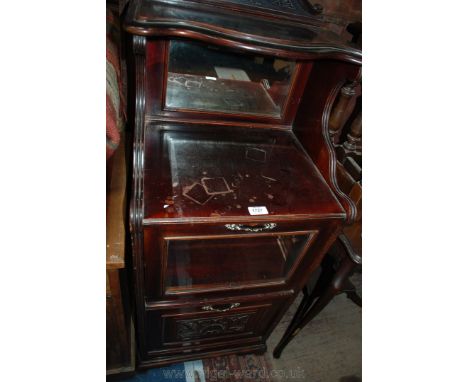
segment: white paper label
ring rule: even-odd
[[[248,212],[249,210],[250,215],[268,215],[268,211],[266,207],[264,206],[257,206],[255,207],[248,207]]]
[[[250,79],[248,75],[245,71],[241,69],[224,67],[219,67],[215,66],[215,71],[219,78],[223,79],[227,79],[241,81],[250,81]]]

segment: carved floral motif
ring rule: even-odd
[[[273,0],[273,5],[280,7],[286,8],[293,9],[295,8],[291,0]]]
[[[237,333],[245,331],[246,325],[249,319],[250,315],[234,315],[234,316],[199,319],[179,321],[176,324],[177,337],[182,340],[211,336]]]
[[[284,8],[292,10],[296,9],[296,7],[293,0],[241,0],[237,2],[244,3],[249,3],[249,4],[265,8],[270,8],[275,7],[280,8]]]

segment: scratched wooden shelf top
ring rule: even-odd
[[[147,126],[145,134],[144,183],[144,219],[181,219],[198,217],[205,218],[235,217],[250,216],[249,207],[265,207],[269,215],[343,215],[343,210],[319,172],[297,141],[291,131],[229,127],[165,125],[155,123]]]

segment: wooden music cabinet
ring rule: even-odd
[[[178,1],[139,0],[131,2],[124,25],[132,40],[132,70],[134,118],[133,185],[130,208],[137,337],[140,367],[158,366],[169,363],[235,353],[264,352],[266,339],[317,266],[345,223],[352,222],[356,214],[355,204],[337,187],[335,154],[328,133],[328,117],[343,84],[360,80],[361,51],[343,43],[327,29],[327,24],[304,2],[297,0]]]

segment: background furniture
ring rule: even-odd
[[[135,354],[134,331],[130,313],[131,309],[128,294],[128,286],[125,255],[126,251],[126,221],[127,215],[126,188],[127,176],[125,154],[125,141],[123,136],[122,141],[111,159],[111,164],[108,168],[108,177],[106,201],[106,219],[107,223],[106,232],[106,329],[106,352],[107,356],[106,365],[108,375],[113,374],[132,372],[135,368]]]
[[[336,238],[344,223],[355,221],[357,209],[353,201],[340,190],[336,178],[336,157],[328,133],[330,112],[342,85],[359,81],[361,52],[348,46],[326,29],[320,19],[301,1],[175,1],[171,2],[141,0],[130,3],[125,26],[132,39],[132,99],[134,123],[133,179],[130,212],[132,238],[136,321],[140,367],[157,366],[192,359],[239,353],[264,352],[266,339]]]
[[[351,276],[362,263],[361,246],[361,217],[360,219],[362,190],[359,182],[354,182],[350,192],[354,200],[359,207],[359,217],[356,223],[345,230],[347,234],[340,234],[322,262],[320,267],[311,278],[303,290],[303,298],[291,322],[277,346],[275,348],[273,354],[275,358],[279,358],[282,352],[287,345],[295,336],[299,334],[302,328],[313,320],[332,300],[337,295],[341,293],[345,293],[349,299],[361,307],[362,301],[350,279]],[[345,178],[344,183],[350,178],[349,174],[343,174]],[[355,250],[350,242],[354,243]],[[345,171],[342,167],[341,171]]]
[[[116,10],[112,10],[112,6],[107,3],[106,16],[106,158],[109,160],[119,145],[120,141],[120,135],[124,128],[125,97],[123,95],[123,85],[121,71],[122,66],[120,56],[120,20]]]
[[[282,352],[289,342],[297,335],[298,335],[303,327],[308,324],[328,305],[335,296],[341,293],[345,293],[349,299],[361,307],[362,301],[350,279],[357,266],[361,265],[361,258],[354,251],[345,235],[341,234],[338,238],[321,264],[320,275],[316,283],[312,280],[306,286],[303,291],[304,296],[291,322],[283,336],[273,352],[274,358],[279,358]]]
[[[113,375],[132,372],[135,368],[135,355],[134,332],[131,314],[126,267],[129,263],[126,257],[128,240],[126,240],[128,211],[126,194],[127,186],[127,176],[126,143],[124,131],[125,121],[124,117],[125,101],[121,71],[120,48],[120,22],[117,6],[107,1],[106,24],[106,155],[107,160],[106,185],[106,351],[106,365],[107,375]]]
[[[292,320],[278,344],[274,350],[274,357],[279,358],[282,352],[289,342],[329,304],[335,296],[341,293],[346,293],[347,297],[359,306],[362,306],[362,301],[350,279],[352,275],[361,264],[362,260],[362,243],[361,239],[362,225],[362,190],[361,183],[362,173],[360,164],[362,154],[361,150],[362,120],[360,107],[356,105],[360,92],[360,86],[355,82],[342,88],[333,108],[330,119],[330,137],[334,143],[338,157],[344,164],[337,162],[337,179],[341,190],[347,193],[354,202],[358,211],[356,219],[353,224],[343,227],[343,232],[339,236],[325,257],[320,267],[312,276],[303,290],[303,298]]]

